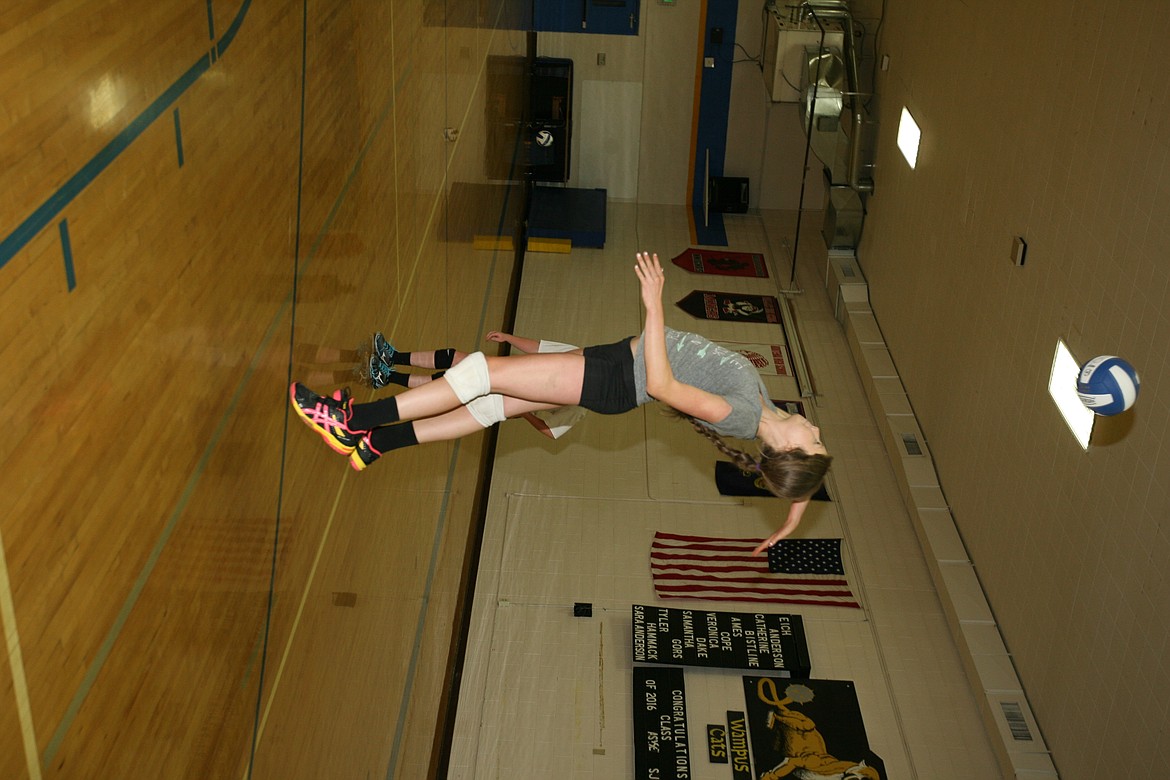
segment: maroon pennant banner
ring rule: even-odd
[[[767,323],[780,323],[779,305],[776,297],[741,293],[695,290],[676,303],[679,308],[698,319]]]
[[[768,278],[769,274],[763,255],[756,253],[735,252],[689,248],[672,260],[675,265],[693,273],[744,277]]]

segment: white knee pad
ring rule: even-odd
[[[469,355],[457,365],[446,371],[443,377],[455,393],[461,403],[465,404],[478,397],[490,393],[491,387],[486,358],[482,352],[476,352]]]
[[[474,399],[465,405],[467,409],[482,427],[488,428],[507,419],[504,408],[504,397],[499,394],[487,394]]]

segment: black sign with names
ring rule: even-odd
[[[694,777],[691,768],[683,670],[679,668],[647,667],[633,667],[633,705],[635,777],[641,780],[689,780]]]
[[[632,605],[634,662],[767,671],[785,677],[810,677],[811,665],[802,618],[798,615],[691,610],[641,605]]]

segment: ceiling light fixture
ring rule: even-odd
[[[1068,426],[1083,449],[1088,450],[1096,415],[1084,405],[1077,393],[1077,379],[1080,372],[1080,365],[1062,341],[1058,340],[1049,379],[1048,391]]]
[[[921,136],[920,129],[908,110],[904,107],[901,113],[897,137],[897,144],[903,155],[912,169],[916,167],[916,163]]]

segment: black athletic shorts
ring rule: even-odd
[[[599,346],[586,347],[583,351],[585,363],[582,391],[579,405],[587,410],[602,414],[620,414],[636,408],[637,400],[633,370],[634,361],[630,345],[632,336],[615,343]]]

